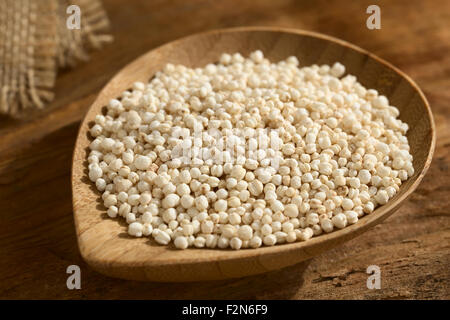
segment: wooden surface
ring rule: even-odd
[[[258,274],[290,266],[322,253],[357,236],[391,215],[418,186],[430,164],[435,142],[434,126],[429,105],[416,85],[404,75],[376,57],[348,43],[321,34],[278,28],[247,28],[226,29],[203,33],[173,42],[146,53],[120,71],[101,91],[82,122],[75,146],[72,169],[72,183],[74,216],[80,252],[85,261],[94,269],[104,274],[126,279],[172,282],[227,279]],[[200,67],[216,61],[222,52],[240,52],[245,56],[256,50],[262,50],[267,58],[274,62],[294,55],[305,65],[343,63],[348,73],[357,76],[359,81],[367,88],[375,88],[400,110],[400,119],[409,125],[410,129],[407,134],[415,172],[413,176],[401,185],[399,193],[385,205],[359,220],[356,224],[334,232],[316,237],[308,241],[246,250],[199,249],[174,250],[173,246],[161,246],[146,237],[138,239],[127,236],[125,224],[107,218],[101,202],[100,193],[96,191],[94,185],[87,177],[87,154],[92,138],[89,133],[95,119],[110,99],[118,97],[136,81],[146,82],[168,63],[185,65],[191,67]]]
[[[102,50],[94,53],[90,62],[81,65],[74,70],[66,70],[58,76],[55,101],[48,110],[21,121],[0,118],[0,248],[0,298],[110,299],[115,298],[273,298],[277,299],[372,298],[402,299],[407,298],[450,299],[450,225],[449,221],[450,203],[450,92],[450,55],[450,4],[447,0],[426,1],[377,1],[381,8],[382,29],[370,31],[365,27],[366,9],[373,1],[211,1],[133,1],[105,0],[105,5],[112,22],[115,42]],[[421,185],[397,213],[360,237],[304,263],[262,275],[239,279],[185,284],[143,283],[109,278],[92,271],[82,260],[78,251],[72,215],[70,176],[71,159],[79,122],[103,85],[125,64],[152,48],[179,37],[208,29],[245,25],[262,25],[301,28],[325,33],[346,40],[373,52],[403,70],[417,82],[429,100],[436,121],[437,139],[434,160]],[[82,290],[68,290],[66,286],[66,267],[73,264],[80,265],[82,272]],[[381,268],[382,290],[367,290],[365,269],[370,265],[377,265]]]

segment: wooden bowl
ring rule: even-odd
[[[79,248],[82,256],[93,269],[110,276],[128,279],[171,282],[207,280],[241,277],[265,272],[295,264],[354,238],[391,215],[416,188],[430,165],[435,143],[434,123],[428,102],[419,88],[407,75],[374,55],[349,43],[324,35],[305,31],[274,28],[237,28],[209,32],[191,36],[166,44],[143,55],[122,69],[102,90],[88,112],[80,127],[73,156],[72,179],[74,216]],[[199,67],[218,60],[221,53],[226,52],[230,53],[239,52],[246,55],[259,48],[273,62],[292,55],[297,56],[302,66],[314,64],[332,64],[337,61],[344,64],[348,73],[356,75],[361,83],[368,88],[374,88],[389,98],[390,102],[400,110],[400,119],[409,125],[408,138],[414,159],[415,174],[402,185],[397,195],[386,204],[349,227],[302,242],[235,251],[219,249],[197,249],[177,250],[170,246],[160,246],[148,238],[134,238],[127,236],[126,223],[107,218],[104,207],[99,200],[101,195],[87,178],[87,165],[86,156],[90,139],[87,132],[93,119],[111,99],[119,96],[121,92],[130,88],[134,81],[148,82],[151,77],[167,63],[181,64],[193,67]]]

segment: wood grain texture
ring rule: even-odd
[[[91,61],[73,70],[67,70],[58,76],[55,101],[44,113],[32,114],[21,122],[0,117],[0,246],[0,298],[56,298],[60,299],[171,298],[268,298],[283,299],[368,298],[385,299],[408,298],[449,299],[450,229],[449,219],[450,195],[450,129],[448,123],[450,116],[450,60],[448,53],[450,46],[450,4],[446,0],[426,1],[378,1],[382,14],[382,30],[371,31],[365,28],[366,8],[374,1],[257,1],[192,1],[127,1],[126,7],[121,0],[105,0],[105,6],[111,19],[115,42],[92,55]],[[184,284],[145,283],[109,278],[94,271],[84,263],[78,252],[72,214],[70,176],[71,157],[80,120],[104,84],[127,63],[154,47],[183,36],[209,29],[245,25],[261,25],[300,28],[326,33],[351,42],[374,53],[395,65],[412,77],[423,90],[429,101],[435,117],[437,136],[435,156],[429,171],[419,187],[394,215],[356,239],[303,263],[261,275],[238,279]],[[67,290],[65,269],[73,263],[82,268],[82,290]],[[372,264],[380,265],[382,275],[382,290],[367,290],[365,269]]]
[[[247,28],[225,29],[203,33],[171,42],[145,54],[122,69],[101,91],[82,122],[75,147],[72,168],[72,181],[74,216],[81,255],[91,267],[107,275],[127,279],[172,282],[226,279],[253,275],[293,265],[350,240],[390,216],[418,186],[430,165],[435,143],[435,129],[429,105],[419,88],[405,75],[371,54],[340,40],[316,33],[278,28]],[[105,213],[106,209],[101,202],[100,193],[96,191],[94,185],[87,177],[87,156],[91,139],[88,129],[93,125],[95,116],[99,114],[110,99],[118,97],[136,81],[146,82],[168,63],[185,65],[193,68],[216,62],[222,52],[240,52],[245,56],[256,50],[262,50],[269,61],[277,61],[296,55],[302,65],[344,63],[347,72],[356,76],[365,87],[374,88],[388,97],[390,103],[400,109],[400,118],[411,127],[407,134],[414,160],[415,174],[402,185],[397,195],[386,204],[347,228],[313,238],[309,241],[244,250],[198,249],[176,250],[173,245],[162,247],[147,237],[137,239],[127,235],[127,228],[123,220],[115,221],[108,218]]]

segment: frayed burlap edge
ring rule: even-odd
[[[57,18],[56,12],[57,6],[56,0],[43,1],[25,0],[1,0],[0,5],[0,113],[16,115],[24,110],[32,108],[43,108],[45,103],[53,99],[52,90],[56,74],[56,65],[55,56],[57,52],[57,43],[52,36],[56,34]]]
[[[88,60],[88,50],[100,48],[103,44],[112,41],[112,37],[106,33],[109,27],[109,22],[100,0],[77,0],[73,1],[63,0],[0,0],[0,113],[19,117],[27,110],[44,108],[45,104],[54,98],[53,89],[58,67],[74,66],[78,60]],[[81,12],[81,30],[69,30],[66,26],[66,20],[68,16],[65,9],[71,4],[79,5]]]

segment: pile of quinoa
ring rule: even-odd
[[[176,248],[250,248],[302,241],[357,223],[360,218],[388,202],[399,190],[400,184],[414,174],[407,136],[408,125],[399,119],[399,110],[374,89],[367,89],[352,75],[346,75],[343,64],[300,66],[296,56],[273,64],[259,51],[255,51],[246,59],[239,53],[222,55],[218,64],[209,64],[202,68],[190,68],[180,65],[167,64],[148,84],[137,82],[118,99],[112,99],[107,106],[106,114],[98,114],[90,131],[92,140],[88,157],[89,177],[100,192],[109,217],[127,220],[129,235],[137,237],[152,237],[158,244],[167,245],[173,242]]]

